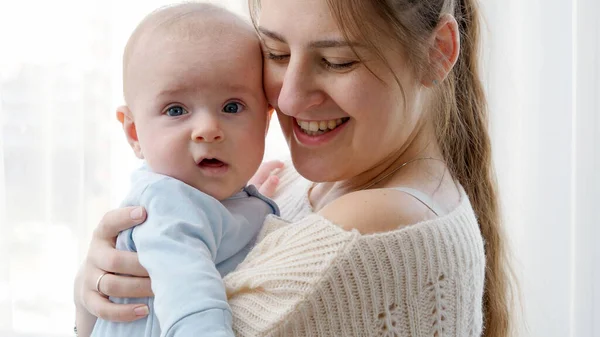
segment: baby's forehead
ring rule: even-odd
[[[245,63],[248,67],[255,59],[258,67],[262,67],[262,60],[259,41],[255,31],[251,24],[235,14],[216,6],[198,3],[189,3],[170,7],[154,12],[144,19],[136,29],[130,38],[125,49],[123,64],[123,83],[126,97],[130,80],[137,77],[141,71],[147,71],[145,65],[158,59],[164,59],[163,53],[175,53],[183,58],[191,52],[198,52],[198,56],[191,60],[187,57],[181,66],[185,68],[190,66],[189,62],[200,59],[200,54],[215,59],[226,58],[228,62],[233,58],[247,56]],[[256,53],[256,57],[248,56]],[[210,49],[214,52],[205,52]]]
[[[259,39],[254,30],[239,24],[233,24],[223,21],[228,18],[212,17],[208,18],[202,17],[187,16],[176,18],[167,22],[163,21],[158,25],[147,27],[131,45],[129,51],[126,52],[124,65],[126,69],[131,63],[146,62],[150,59],[159,58],[161,54],[166,53],[186,55],[186,51],[198,52],[198,57],[221,58],[226,57],[230,58],[236,55],[244,55],[261,54]]]
[[[132,36],[131,40],[148,38],[150,39],[154,38],[158,35],[165,37],[174,39],[203,40],[208,38],[226,35],[231,37],[246,38],[254,40],[257,39],[254,29],[250,24],[235,14],[223,8],[214,5],[203,3],[186,3],[184,4],[167,7],[154,12],[144,19]]]

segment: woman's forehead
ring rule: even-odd
[[[362,12],[357,19],[353,14],[353,9],[343,8],[341,14],[334,15],[327,0],[261,0],[260,11],[256,12],[255,19],[260,37],[288,44],[296,44],[317,49],[347,47],[352,47],[357,53],[368,53],[374,40],[390,46],[394,41],[390,40],[388,34],[373,34],[381,29],[386,30],[385,24],[377,22],[372,14]],[[340,22],[336,19],[341,16],[353,22]],[[358,18],[369,22],[354,23]],[[366,11],[367,6],[363,4],[362,8]],[[343,2],[348,0],[338,0]],[[293,17],[293,21],[288,20]]]
[[[331,39],[338,39],[343,35],[337,23],[332,15],[326,0],[305,0],[301,1],[285,0],[262,0],[261,10],[257,14],[257,22],[259,27],[265,30],[276,33],[285,40],[320,40],[324,38]],[[293,17],[293,21],[289,20]]]

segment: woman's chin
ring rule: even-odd
[[[333,158],[325,159],[326,156],[319,155],[316,151],[306,151],[306,149],[299,150],[295,150],[292,147],[291,154],[293,164],[298,173],[306,179],[313,182],[330,182],[339,180],[341,177],[341,162]]]

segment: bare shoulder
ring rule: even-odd
[[[417,223],[435,217],[426,206],[409,195],[400,191],[389,189],[377,189],[373,190],[359,191],[347,194],[326,205],[318,213],[330,221],[347,230],[355,229],[364,234],[383,232],[397,229],[401,227]]]

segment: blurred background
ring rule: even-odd
[[[121,102],[121,54],[127,38],[142,17],[170,0],[74,0],[32,1],[0,0],[0,337],[71,337],[75,311],[72,302],[72,280],[87,248],[91,232],[106,211],[117,206],[128,189],[129,171],[138,164],[125,140],[113,111]],[[522,328],[518,336],[600,337],[600,217],[597,211],[600,200],[600,33],[599,0],[481,0],[484,17],[483,74],[490,103],[492,136],[505,220],[521,290],[523,311],[518,313]],[[266,159],[285,158],[288,152],[275,118],[267,139]],[[246,0],[212,0],[241,14],[247,15]]]

